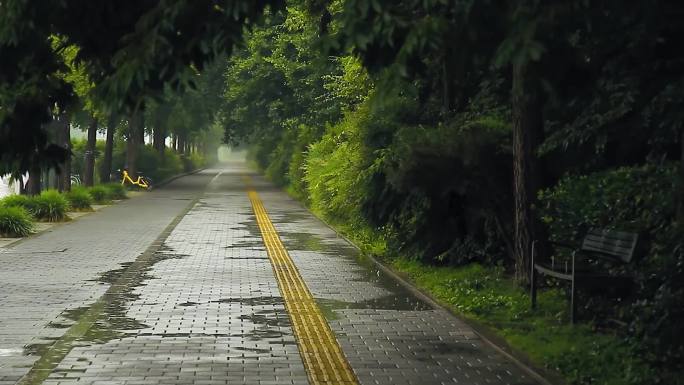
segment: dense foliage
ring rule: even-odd
[[[458,310],[482,319],[501,319],[502,324],[522,318],[535,325],[522,327],[510,336],[529,333],[530,339],[510,338],[518,347],[540,350],[546,337],[556,339],[558,350],[534,357],[559,370],[573,383],[642,383],[646,377],[657,383],[675,383],[681,368],[683,341],[675,333],[682,309],[682,189],[682,92],[675,85],[684,74],[684,57],[673,45],[682,26],[675,19],[684,9],[664,2],[625,5],[609,1],[596,6],[574,1],[565,6],[525,0],[504,5],[491,1],[450,3],[402,1],[391,7],[362,0],[333,2],[289,2],[286,12],[267,13],[266,23],[247,34],[244,46],[228,61],[222,120],[228,141],[250,143],[251,159],[272,179],[373,252],[389,259],[400,256],[431,265],[458,266],[473,262],[496,267],[498,280],[519,265],[520,230],[529,225],[531,236],[577,242],[589,227],[605,227],[639,232],[645,244],[640,260],[624,269],[637,276],[633,293],[621,293],[622,301],[595,293],[582,293],[584,305],[604,311],[583,313],[585,321],[615,333],[601,335],[599,344],[592,345],[592,331],[577,336],[565,329],[545,334],[541,329],[551,327],[527,312],[526,294],[498,297],[471,290],[473,280],[489,285],[468,268],[464,281],[446,285]],[[579,347],[621,368],[601,375],[601,364],[568,352]],[[566,313],[546,301],[554,323],[562,322]],[[527,212],[534,217],[522,225],[514,218]],[[561,343],[564,337],[582,339],[586,344]],[[513,208],[523,202],[529,211]],[[579,367],[594,368],[584,374]]]
[[[551,235],[561,240],[579,240],[588,227],[615,228],[640,233],[641,241],[636,262],[619,268],[635,278],[635,287],[628,303],[604,301],[597,305],[601,298],[595,297],[585,305],[596,316],[605,315],[605,311],[599,312],[595,309],[611,309],[609,316],[618,318],[629,326],[629,334],[625,337],[660,367],[684,371],[684,339],[679,331],[684,314],[684,241],[675,219],[676,213],[675,198],[679,187],[677,181],[678,166],[670,163],[626,167],[585,175],[566,177],[551,189],[541,192],[544,220],[549,226]],[[676,378],[671,378],[667,371],[663,371],[658,379],[664,383],[675,383]]]
[[[279,7],[280,1],[245,2],[232,0],[212,2],[146,0],[122,4],[51,1],[36,3],[19,0],[7,0],[0,4],[0,89],[0,173],[22,173],[38,166],[53,165],[69,155],[64,145],[51,143],[44,125],[52,119],[52,114],[63,113],[78,104],[75,95],[80,90],[63,74],[76,67],[64,61],[65,56],[75,57],[85,78],[94,83],[90,94],[99,102],[105,101],[105,111],[117,113],[123,111],[135,114],[147,98],[157,97],[168,87],[180,89],[192,84],[197,71],[203,69],[213,58],[230,51],[243,32],[243,27],[255,21],[267,6]],[[73,46],[78,48],[70,55],[62,55],[60,51]]]
[[[408,263],[395,265],[421,276],[435,265],[455,275],[429,287],[448,295],[447,301],[464,314],[490,321],[506,333],[505,323],[527,319],[528,325],[508,335],[521,347],[545,352],[534,357],[561,371],[573,383],[676,383],[683,378],[684,342],[676,326],[684,316],[684,245],[684,96],[683,5],[669,1],[546,2],[539,0],[394,1],[330,0],[176,2],[148,0],[122,4],[11,0],[0,4],[0,174],[31,174],[29,193],[38,194],[42,172],[55,169],[62,179],[59,189],[69,190],[69,173],[84,174],[90,186],[97,172],[102,181],[116,180],[124,168],[159,181],[206,164],[222,133],[226,142],[249,145],[251,160],[273,180],[374,253]],[[578,241],[589,227],[605,227],[640,232],[643,243],[639,260],[620,269],[635,276],[635,289],[615,301],[602,293],[582,293],[588,307],[603,309],[586,315],[583,333],[575,334],[570,327],[547,333],[565,315],[558,304],[544,303],[546,314],[532,314],[525,308],[526,294],[518,285],[527,283],[532,239]],[[48,191],[34,198],[7,197],[1,207],[23,207],[36,217],[52,220],[62,219],[68,203],[60,193]],[[121,191],[96,185],[87,192],[96,203],[122,196]],[[571,337],[582,338],[593,361],[572,351]],[[88,130],[88,140],[70,143],[70,124]],[[607,329],[592,346],[590,326]],[[541,347],[546,338],[555,338],[557,351],[549,352]],[[71,194],[75,206],[85,205],[81,189]],[[106,143],[96,143],[97,130],[108,132]],[[541,295],[564,297],[557,287]],[[599,374],[606,361],[618,369]]]

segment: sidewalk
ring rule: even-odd
[[[106,272],[120,268],[122,263],[129,263],[135,260],[159,234],[201,191],[198,187],[207,184],[211,178],[210,173],[181,179],[164,189],[111,206],[72,222],[58,225],[42,233],[5,248],[0,248],[0,286],[0,384],[13,383],[26,373],[38,356],[23,354],[36,350],[62,335],[69,320],[62,321],[60,315],[78,314],[79,309],[92,303],[104,293],[108,286],[98,278]]]
[[[0,273],[0,306],[7,311],[0,315],[0,365],[0,384],[38,384],[271,384],[339,384],[328,364],[332,346],[318,348],[318,337],[327,327],[341,350],[341,362],[354,372],[344,383],[401,385],[462,384],[536,384],[522,370],[488,346],[466,325],[442,309],[433,309],[360,256],[359,252],[285,194],[237,163],[179,179],[169,186],[129,202],[112,207],[26,241],[0,255],[0,264],[10,267]],[[308,294],[316,301],[300,315],[293,313]],[[256,199],[262,201],[267,215],[260,214],[258,226],[253,206]],[[282,240],[282,248],[264,247],[265,236]],[[311,323],[316,312],[323,315],[323,325]],[[248,180],[255,191],[247,196]],[[293,287],[300,275],[303,287]]]

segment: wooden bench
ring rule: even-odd
[[[576,320],[577,307],[576,292],[578,286],[610,287],[626,281],[631,281],[630,277],[610,275],[605,271],[597,271],[596,266],[580,264],[579,258],[585,258],[585,261],[598,260],[607,261],[611,263],[626,264],[632,261],[637,250],[638,234],[606,229],[590,229],[584,237],[581,245],[577,246],[561,242],[549,242],[552,246],[564,248],[570,251],[570,259],[559,263],[552,256],[550,264],[535,260],[537,240],[532,243],[531,264],[531,296],[532,308],[536,308],[537,296],[537,287],[540,274],[571,283],[570,298],[570,317],[573,324]]]

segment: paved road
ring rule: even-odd
[[[443,310],[431,308],[364,260],[357,251],[289,197],[249,171],[241,164],[228,164],[180,179],[165,188],[128,200],[0,251],[0,384],[341,384],[535,384],[520,369],[486,345],[469,327]],[[343,368],[350,368],[351,378],[338,377]],[[332,340],[322,344],[327,332]]]

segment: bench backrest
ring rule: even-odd
[[[581,249],[590,252],[597,253],[604,257],[626,263],[630,262],[634,256],[638,239],[638,234],[613,230],[601,229],[590,229],[584,238]]]

